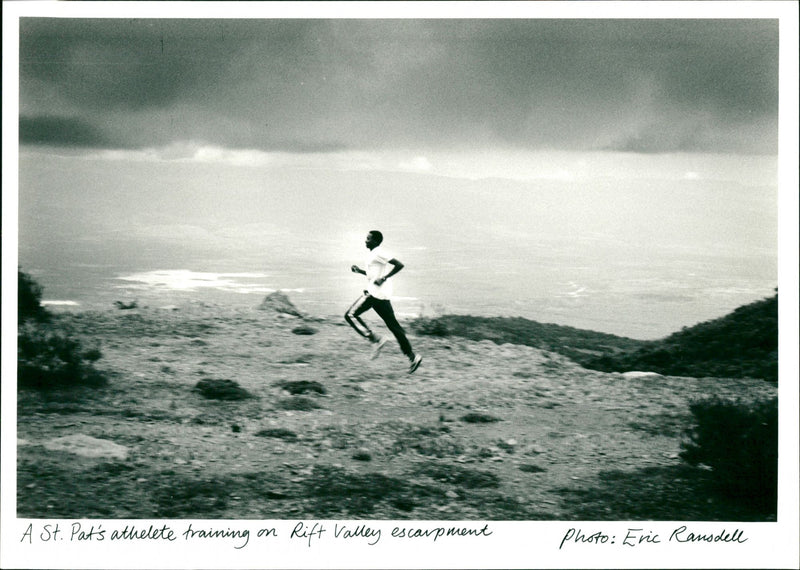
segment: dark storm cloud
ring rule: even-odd
[[[23,115],[80,116],[87,122],[99,121],[108,137],[125,147],[152,146],[183,140],[201,141],[228,147],[313,152],[352,148],[359,149],[494,145],[519,148],[616,149],[638,152],[699,151],[772,153],[777,148],[777,21],[761,20],[76,20],[26,19],[21,21],[20,90]]]
[[[19,143],[39,145],[68,146],[98,148],[113,146],[110,140],[91,124],[81,119],[65,117],[42,116],[44,117],[20,117],[19,128]]]
[[[75,20],[51,19],[22,19],[20,23],[20,65],[22,78],[29,77],[56,84],[62,89],[61,94],[71,102],[91,108],[139,109],[165,106],[191,95],[194,89],[223,74],[226,67],[237,58],[243,41],[247,41],[252,26],[245,21],[238,25],[214,20],[152,20],[144,19],[122,20],[93,19]],[[236,38],[225,37],[226,26],[236,26]],[[283,35],[292,37],[294,25],[289,22]]]

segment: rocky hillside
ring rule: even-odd
[[[523,345],[415,334],[409,336],[425,362],[413,376],[406,373],[406,361],[393,341],[374,362],[368,345],[341,321],[293,315],[282,301],[247,310],[200,304],[164,308],[148,307],[55,315],[51,324],[103,354],[93,365],[110,379],[105,386],[50,390],[21,389],[18,398],[18,515],[24,517],[285,519],[290,518],[357,518],[461,520],[769,520],[775,514],[756,512],[708,493],[706,470],[685,465],[679,457],[683,431],[691,422],[689,402],[709,394],[754,399],[776,395],[776,387],[760,380],[611,373],[589,370],[554,352]]]

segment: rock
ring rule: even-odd
[[[364,448],[360,448],[352,455],[352,459],[360,461],[372,461],[372,455],[369,450]]]
[[[286,294],[280,291],[276,291],[266,296],[258,308],[260,310],[274,311],[280,314],[290,315],[301,318],[304,318],[304,314],[299,311],[291,302]]]
[[[82,434],[75,434],[54,439],[44,443],[44,447],[49,450],[56,451],[63,451],[75,454],[83,457],[117,459],[123,460],[128,458],[129,448],[115,443],[111,441],[96,438]]]
[[[622,373],[622,376],[629,379],[642,378],[651,378],[662,377],[662,375],[654,372],[638,371],[630,371]]]
[[[448,498],[452,499],[456,499],[459,497],[458,493],[452,490],[448,490],[445,494]]]

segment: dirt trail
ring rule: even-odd
[[[658,377],[630,378],[586,370],[558,355],[523,346],[409,335],[425,362],[413,376],[406,373],[406,361],[393,341],[376,361],[370,361],[370,346],[337,319],[306,321],[272,312],[193,304],[171,309],[147,308],[61,315],[58,320],[88,347],[99,343],[104,356],[97,364],[111,376],[108,388],[52,394],[22,391],[18,403],[18,515],[26,517],[191,518],[367,518],[376,519],[499,520],[572,519],[587,516],[579,504],[598,500],[606,492],[629,492],[634,478],[652,489],[681,472],[680,433],[689,421],[688,402],[710,394],[753,397],[774,394],[776,389],[763,381]],[[78,433],[128,447],[127,459],[96,459],[44,448],[46,441]],[[203,379],[234,381],[254,397],[224,402],[205,398],[193,389]],[[640,516],[668,520],[709,517],[688,502],[673,505],[661,498],[662,510]],[[609,519],[629,519],[633,513],[597,504]],[[672,494],[687,493],[675,482]]]

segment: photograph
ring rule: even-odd
[[[577,567],[659,567],[674,550],[678,567],[726,567],[735,561],[779,567],[798,553],[795,540],[782,556],[774,544],[797,529],[797,156],[785,146],[797,142],[797,53],[786,74],[786,33],[797,48],[797,4],[767,2],[761,11],[724,1],[721,11],[670,12],[660,1],[591,12],[617,3],[504,3],[358,3],[161,3],[4,2],[4,83],[3,106],[3,542],[15,567],[152,567],[128,553],[171,553],[154,567]],[[536,548],[554,559],[523,552],[526,536],[541,533]],[[265,552],[302,553],[295,558],[265,561]],[[78,553],[113,554],[88,564]]]

